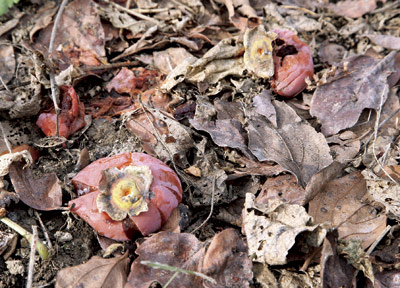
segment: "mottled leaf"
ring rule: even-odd
[[[373,43],[387,49],[398,50],[400,50],[400,37],[392,36],[393,35],[375,34],[367,34],[363,36],[365,36],[369,38]]]
[[[243,241],[234,229],[227,229],[217,234],[211,242],[209,246],[204,242],[200,242],[194,235],[186,233],[177,234],[169,232],[159,232],[140,244],[136,251],[139,256],[132,264],[131,271],[126,288],[147,288],[152,282],[156,281],[163,285],[171,278],[174,272],[160,269],[155,269],[140,263],[143,261],[157,262],[163,264],[196,272],[200,272],[216,280],[218,284],[213,284],[202,278],[194,275],[179,273],[167,287],[231,287],[238,285],[237,287],[248,287],[252,277],[251,269],[252,265],[250,260],[247,256],[247,247]]]
[[[321,255],[321,270],[322,286],[323,288],[334,287],[341,287],[348,288],[352,287],[352,281],[354,276],[355,270],[350,264],[347,264],[345,259],[341,257],[337,254],[337,230],[334,230],[330,232],[329,231],[323,243]]]
[[[363,110],[367,108],[377,109],[385,103],[389,91],[387,82],[387,78],[394,69],[394,62],[395,52],[392,52],[383,59],[377,59],[367,56],[355,56],[345,60],[341,63],[334,77],[328,79],[327,83],[317,88],[313,96],[310,113],[321,121],[322,125],[322,133],[325,135],[331,135],[336,133],[343,129],[351,127],[356,123]]]
[[[386,227],[386,216],[382,215],[378,215],[377,211],[372,207],[361,202],[367,191],[366,181],[362,177],[361,173],[354,173],[334,180],[325,185],[309,204],[309,213],[313,218],[316,223],[330,223],[331,228],[338,227],[339,235],[339,239],[358,239],[362,241],[362,247],[367,248],[375,241]]]
[[[121,257],[105,259],[98,256],[94,256],[86,263],[71,267],[65,268],[58,272],[57,277],[56,288],[62,288],[83,287],[87,288],[108,287],[123,288],[126,282],[129,262],[128,254],[127,253]]]
[[[274,161],[295,175],[298,179],[300,185],[304,187],[314,174],[330,164],[332,160],[328,146],[324,137],[321,133],[317,133],[314,128],[300,118],[293,109],[283,102],[274,101],[273,104],[276,111],[277,129],[263,116],[258,116],[252,117],[249,121],[248,131],[249,141],[249,149],[255,155],[259,161]]]
[[[20,200],[30,207],[39,210],[52,210],[61,207],[62,203],[62,190],[57,175],[54,173],[47,174],[38,179],[34,177],[32,170],[29,168],[24,168],[24,164],[20,162],[15,162],[10,166],[9,171],[10,178],[14,188]]]
[[[311,225],[311,216],[308,215],[304,207],[296,204],[286,204],[276,199],[269,200],[269,205],[255,203],[255,196],[247,192],[245,206],[243,212],[243,230],[246,235],[247,242],[249,247],[249,254],[254,261],[264,263],[271,265],[282,265],[287,263],[287,258],[289,251],[295,243],[298,236],[304,232],[306,239],[302,242],[304,250],[313,247],[318,247],[322,242],[327,231],[321,225]]]

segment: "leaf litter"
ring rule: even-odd
[[[173,287],[189,286],[218,287],[313,287],[394,285],[398,274],[397,252],[399,211],[398,172],[399,100],[398,5],[397,1],[286,1],[273,1],[267,4],[260,1],[89,1],[73,0],[68,3],[58,23],[55,19],[59,6],[55,3],[42,4],[37,1],[14,5],[7,14],[1,15],[0,72],[0,115],[2,119],[0,204],[7,209],[7,217],[29,231],[32,225],[41,225],[40,237],[48,247],[53,247],[51,264],[37,258],[34,270],[27,269],[29,249],[24,243],[15,246],[10,228],[1,223],[7,267],[3,264],[0,284],[6,287],[26,286],[26,275],[33,272],[35,285],[77,286],[79,282],[94,286],[149,287],[154,282]],[[163,161],[177,173],[183,186],[183,201],[159,232],[145,237],[135,236],[124,242],[111,243],[109,239],[100,239],[86,222],[63,210],[69,201],[78,197],[70,180],[91,161],[127,152],[145,152]],[[299,50],[275,35],[295,35],[313,55],[314,76],[303,79],[294,74],[279,74],[287,87],[300,87],[294,99],[284,99],[274,92],[277,69],[299,56]],[[47,113],[49,135],[56,135],[54,102],[50,100],[52,75],[61,89],[55,96],[62,109],[58,119],[63,137],[45,136],[35,123]],[[48,51],[53,25],[58,26],[52,55]],[[99,258],[104,253],[114,258]]]

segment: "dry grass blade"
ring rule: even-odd
[[[180,268],[157,262],[149,261],[140,261],[141,264],[149,266],[153,268],[166,270],[169,271],[187,274],[193,275],[197,276],[214,284],[218,283],[212,278],[202,273],[194,271],[182,269]],[[167,287],[167,284],[163,286],[163,288]],[[176,277],[175,275],[176,273],[171,277]]]

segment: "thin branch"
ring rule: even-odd
[[[192,231],[190,232],[193,233],[200,229],[204,224],[208,222],[208,221],[211,217],[213,212],[214,200],[215,191],[216,177],[214,176],[213,178],[212,187],[211,204],[210,211],[206,219],[196,228]]]
[[[186,274],[193,275],[197,276],[212,283],[213,284],[217,284],[216,280],[202,273],[194,271],[188,270],[183,269],[165,264],[153,261],[141,261],[140,263],[144,265],[146,265],[156,269],[161,269],[174,272],[178,272]]]
[[[104,2],[114,7],[119,10],[127,13],[140,19],[149,21],[154,23],[159,26],[161,23],[155,19],[142,14],[133,10],[129,9],[126,8],[122,6],[108,0],[104,0]]]
[[[38,238],[38,234],[37,227],[36,225],[32,225],[33,236],[32,239],[30,249],[30,256],[28,270],[28,274],[26,288],[32,288],[33,280],[34,269],[35,259],[36,249],[35,249]]]
[[[388,85],[385,85],[385,87],[382,92],[380,96],[381,96],[381,100],[380,107],[377,114],[374,130],[374,139],[372,145],[372,150],[374,158],[377,163],[381,169],[390,180],[397,184],[398,184],[396,180],[393,179],[390,175],[384,168],[382,164],[377,157],[375,147],[375,145],[377,138],[379,128],[379,124],[382,108],[384,103],[383,102],[383,95],[387,92],[388,88]]]
[[[389,226],[388,224],[387,226],[384,230],[369,248],[366,253],[368,255],[370,255],[373,251],[375,248],[383,238],[388,232],[391,228],[390,224]]]
[[[0,77],[0,81],[1,83],[8,92],[11,92],[8,87],[3,80],[1,76]]]
[[[10,143],[11,142],[9,142],[4,130],[3,124],[4,123],[0,122],[0,129],[3,137],[3,141],[4,141],[10,154],[12,153],[12,147]]]
[[[49,67],[50,71],[49,72],[50,81],[51,93],[52,101],[53,101],[56,113],[56,136],[59,137],[59,117],[60,109],[57,102],[56,91],[56,87],[54,71],[52,67]],[[50,39],[48,51],[49,57],[52,58],[52,55],[54,47],[54,43],[59,22],[64,9],[68,1],[69,0],[63,0],[57,13],[54,23]]]
[[[42,230],[44,234],[47,244],[50,250],[51,249],[53,248],[51,241],[49,237],[48,232],[39,214],[35,209],[34,211],[35,215],[37,218],[40,224]]]

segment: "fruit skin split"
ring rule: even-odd
[[[143,153],[128,152],[109,157],[102,158],[92,163],[77,174],[72,180],[72,182],[78,194],[82,196],[70,201],[68,205],[72,207],[71,211],[79,216],[89,224],[101,235],[115,240],[122,241],[130,240],[133,236],[139,232],[143,235],[147,235],[160,229],[167,220],[174,208],[178,206],[182,199],[182,190],[180,180],[174,171],[161,161],[153,157]],[[121,221],[112,220],[110,216],[105,212],[99,212],[96,201],[100,193],[99,186],[103,177],[103,171],[107,169],[114,168],[122,169],[128,166],[147,166],[151,171],[153,179],[150,188],[153,196],[146,200],[147,202],[148,210],[135,216],[128,217]]]

